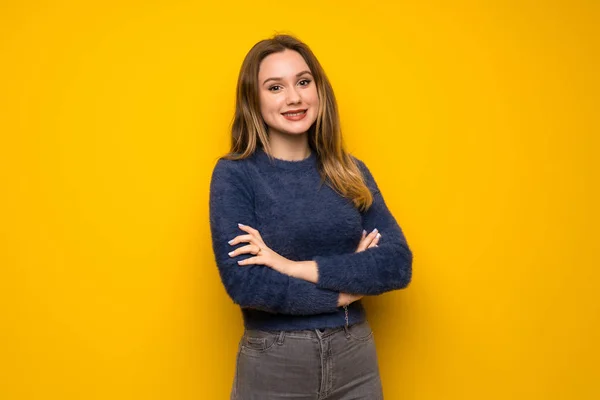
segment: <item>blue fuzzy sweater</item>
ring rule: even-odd
[[[343,307],[337,307],[339,292],[373,295],[406,287],[412,278],[412,254],[401,229],[388,209],[373,177],[364,163],[356,159],[374,199],[372,206],[365,212],[359,212],[348,199],[344,198],[322,182],[317,167],[317,159],[314,150],[307,159],[299,161],[271,159],[260,147],[251,157],[236,161],[220,159],[214,168],[210,186],[210,223],[213,248],[221,279],[228,294],[241,307],[245,328],[265,330],[297,330],[338,327],[345,325],[345,313]],[[288,276],[262,265],[238,266],[237,261],[253,255],[245,254],[232,258],[227,254],[234,249],[227,242],[244,232],[238,228],[237,223],[248,225],[258,230],[267,246],[282,256],[294,261],[314,260],[318,266],[319,276],[317,284]],[[378,246],[355,254],[363,230],[371,232],[375,227],[383,234]],[[348,306],[349,325],[366,319],[365,310],[359,300]]]

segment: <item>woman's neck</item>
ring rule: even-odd
[[[307,133],[297,134],[293,135],[271,132],[269,134],[269,144],[271,149],[272,157],[289,161],[298,161],[303,160],[310,156],[311,152],[308,142],[308,137]]]

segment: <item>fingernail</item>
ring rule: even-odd
[[[238,261],[238,263],[237,261],[238,265],[241,265],[242,261]]]
[[[230,246],[233,242],[233,239],[229,241],[228,240],[228,244],[230,244]]]
[[[366,230],[363,230],[362,234],[363,232],[363,235],[367,233]]]
[[[246,226],[246,225],[239,223],[238,222],[238,226],[242,227]]]
[[[376,228],[371,232],[373,233],[377,232],[377,228]]]
[[[229,252],[228,254],[230,257],[234,255],[232,254],[235,252],[231,251],[233,252]]]

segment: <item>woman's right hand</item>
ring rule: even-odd
[[[375,229],[368,234],[363,230],[362,238],[355,252],[361,252],[369,248],[376,247],[382,235]],[[347,305],[362,298],[364,296],[359,294],[354,294],[340,293],[338,299],[338,307]]]
[[[347,306],[353,302],[358,300],[362,298],[364,296],[362,295],[358,295],[343,293],[339,293],[338,299],[338,303],[337,305],[338,307]]]
[[[366,231],[364,229],[361,240],[355,252],[361,252],[369,248],[373,247],[377,247],[379,241],[382,235],[375,229],[367,235]]]

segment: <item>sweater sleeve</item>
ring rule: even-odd
[[[375,295],[385,292],[406,287],[410,283],[412,274],[412,254],[402,230],[387,207],[383,197],[371,173],[363,162],[355,159],[365,178],[366,183],[373,195],[373,202],[370,208],[362,214],[363,228],[369,232],[376,228],[383,235],[377,247],[370,248],[362,252],[329,256],[317,256],[312,259],[317,263],[318,273],[317,287],[327,289],[356,294]]]
[[[227,242],[240,234],[246,234],[237,226],[239,222],[256,228],[256,220],[254,210],[254,196],[248,175],[245,171],[243,162],[220,159],[214,168],[210,185],[209,208],[212,245],[217,266],[226,291],[234,303],[246,308],[252,308],[273,313],[300,315],[318,314],[336,311],[339,292],[318,287],[313,283],[288,276],[263,265],[238,266],[237,261],[253,256],[246,254],[231,258],[228,254],[235,248]],[[241,243],[236,247],[242,247],[248,243]]]

